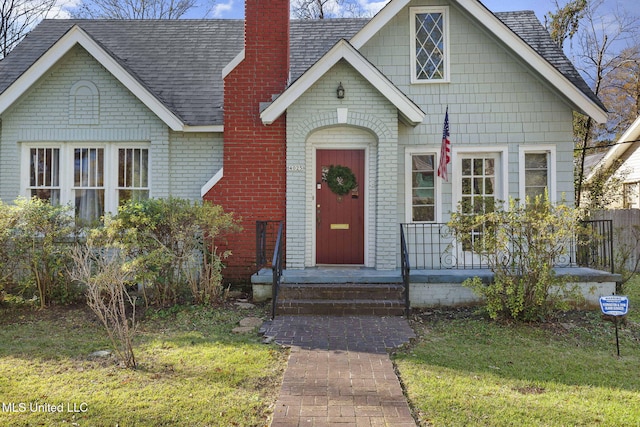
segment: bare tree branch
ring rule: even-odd
[[[189,11],[198,5],[197,0],[86,0],[80,7],[72,12],[73,17],[93,19],[99,18],[114,19],[178,19],[182,17]]]
[[[325,19],[341,17],[369,17],[373,14],[366,10],[358,0],[294,0],[291,2],[292,14],[295,18],[302,19]]]
[[[58,0],[4,0],[0,5],[0,58],[4,58],[41,19],[54,17]]]

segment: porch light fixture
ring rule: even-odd
[[[345,95],[345,91],[344,86],[343,88],[341,81],[337,89],[337,98],[339,99],[343,99]]]

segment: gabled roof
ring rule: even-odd
[[[456,0],[455,3],[468,13],[468,15],[502,42],[553,86],[566,96],[568,100],[574,104],[577,109],[590,116],[599,123],[605,122],[607,118],[606,109],[600,100],[593,93],[559,47],[552,42],[548,33],[540,23],[533,11],[493,13],[477,0]],[[350,40],[355,48],[359,49],[363,46],[402,9],[409,4],[411,0],[391,0],[369,23]]]
[[[243,47],[243,20],[145,21],[109,20],[44,20],[0,63],[0,100],[4,97],[6,89],[22,76],[74,26],[80,29],[134,80],[186,126],[201,126],[222,125],[222,94],[221,70]]]
[[[264,124],[271,124],[297,99],[331,68],[340,60],[344,59],[374,87],[388,99],[398,110],[404,121],[411,125],[417,125],[424,119],[425,113],[405,95],[385,76],[353,47],[345,39],[341,40],[323,56],[322,60],[317,62],[298,79],[280,96],[261,113],[261,118]]]
[[[640,144],[640,116],[638,116],[634,122],[627,129],[615,144],[611,147],[609,149],[604,156],[591,170],[587,176],[586,181],[589,182],[599,171],[608,169],[612,167],[617,167],[616,161],[622,157],[627,151],[633,148],[633,150],[637,149]]]

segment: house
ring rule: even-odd
[[[421,224],[437,230],[461,201],[502,200],[548,191],[552,200],[573,195],[572,111],[579,111],[602,123],[607,111],[531,12],[492,13],[478,0],[392,0],[371,20],[290,21],[288,0],[245,0],[246,20],[164,21],[43,21],[0,65],[0,199],[32,195],[75,206],[76,216],[92,220],[130,198],[178,196],[213,201],[242,216],[245,231],[228,243],[233,251],[225,275],[247,279],[256,271],[256,221],[285,221],[285,261],[287,272],[317,271],[319,266],[356,266],[362,270],[397,276],[401,264],[399,223]],[[451,146],[447,180],[438,177],[444,120],[448,110]],[[432,248],[424,269],[452,248],[451,242],[422,243]]]
[[[604,153],[593,154],[598,157],[598,161],[586,176],[586,183],[593,182],[601,172],[613,173],[613,175],[622,181],[622,197],[618,200],[614,200],[609,207],[613,208],[640,209],[640,150],[640,115],[625,131],[619,139]]]

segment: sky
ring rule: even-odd
[[[521,10],[533,10],[542,22],[547,12],[555,9],[555,2],[552,0],[484,0],[483,3],[489,9],[494,12]],[[223,18],[243,18],[243,0],[217,0],[212,11],[212,17]],[[364,0],[358,0],[370,7],[373,12],[377,11],[385,5],[388,1]],[[606,3],[614,3],[617,1],[631,5],[637,2],[637,0],[605,0]],[[563,0],[559,0],[559,3],[563,4]]]
[[[199,6],[189,12],[185,17],[197,19],[204,18],[215,18],[242,19],[244,16],[244,0],[199,0]],[[556,9],[554,0],[482,0],[482,2],[489,10],[496,12],[522,10],[533,10],[540,21],[544,23],[544,15],[548,12]],[[640,6],[637,0],[602,0],[604,9],[608,11],[615,9],[616,5],[636,15],[640,15]],[[374,14],[382,8],[390,0],[358,0],[365,8]],[[78,5],[83,0],[62,0],[61,5],[63,8]],[[69,16],[64,11],[57,16],[64,19]],[[569,0],[558,0],[558,3],[564,4]]]

